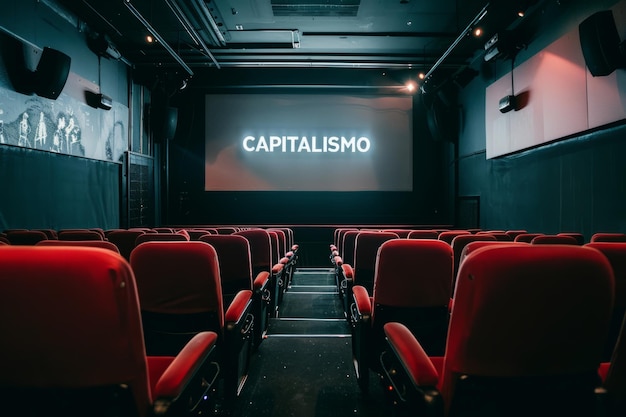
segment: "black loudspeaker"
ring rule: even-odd
[[[41,57],[34,75],[34,93],[40,96],[52,99],[58,98],[66,83],[69,74],[71,62],[71,58],[62,52],[48,47],[44,47]]]
[[[152,122],[153,136],[155,141],[160,142],[173,139],[176,132],[178,121],[178,108],[166,106],[167,107],[156,107],[151,114]]]
[[[605,76],[611,74],[615,69],[623,67],[623,59],[620,48],[620,38],[616,26],[612,10],[598,11],[579,24],[579,30],[580,42],[585,62],[592,76]]]
[[[459,110],[454,98],[450,99],[447,94],[442,91],[439,91],[432,94],[429,98],[425,100],[427,123],[429,130],[433,139],[437,141],[448,141],[454,143],[458,142],[459,130]]]

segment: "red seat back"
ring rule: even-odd
[[[459,271],[444,363],[439,383],[448,415],[462,411],[480,415],[486,401],[494,407],[504,407],[500,414],[505,415],[524,405],[529,411],[540,407],[543,413],[550,406],[566,415],[579,410],[589,414],[595,406],[596,371],[598,367],[613,305],[614,278],[610,264],[602,254],[593,249],[571,245],[518,245],[504,244],[478,249],[464,260]],[[545,399],[534,403],[528,396]]]
[[[11,359],[4,362],[0,374],[0,385],[4,387],[39,389],[39,395],[31,395],[30,400],[36,403],[43,401],[50,411],[60,412],[52,401],[66,401],[66,405],[89,397],[92,388],[109,394],[100,399],[99,407],[109,406],[114,393],[129,396],[130,404],[135,406],[134,415],[145,416],[151,403],[146,361],[136,287],[130,266],[119,254],[100,248],[70,246],[60,247],[12,247],[0,249],[0,333],[2,337],[0,356]],[[19,404],[24,410],[28,404]],[[66,398],[71,392],[75,397]]]
[[[596,233],[591,236],[590,242],[626,242],[626,233]]]
[[[35,245],[37,242],[48,239],[47,235],[44,232],[36,230],[16,230],[14,231],[8,231],[6,234],[9,241],[11,245]]]
[[[377,257],[373,293],[373,306],[372,323],[375,343],[383,344],[383,325],[388,322],[395,321],[405,324],[420,341],[427,353],[442,356],[448,327],[448,305],[452,292],[453,254],[452,249],[447,243],[437,240],[413,239],[392,239],[381,244]]]
[[[70,241],[75,240],[104,240],[103,235],[96,231],[90,230],[84,229],[86,230],[62,230],[58,232],[58,240],[66,240]]]
[[[138,236],[146,233],[146,230],[132,230],[112,230],[106,234],[107,239],[118,247],[120,253],[125,259],[130,260],[130,254],[135,247],[135,243]]]
[[[613,350],[622,327],[622,323],[626,313],[626,242],[590,242],[584,246],[598,250],[606,256],[612,267],[615,279],[615,297],[614,306],[609,333],[605,346],[603,361],[609,362],[613,354]]]
[[[373,289],[375,270],[378,250],[383,243],[392,239],[398,239],[398,235],[390,232],[362,231],[356,235],[355,242],[353,270],[354,268],[353,284],[362,286],[366,288],[371,295]]]
[[[454,238],[457,236],[465,234],[471,234],[469,231],[465,230],[451,230],[447,231],[444,231],[440,233],[439,232],[438,239],[444,241],[449,244],[451,245]]]
[[[146,233],[138,235],[135,240],[135,247],[143,243],[151,241],[187,241],[189,240],[186,235],[179,233],[174,233],[161,232],[157,233]]]
[[[263,229],[247,229],[234,232],[233,235],[244,237],[249,241],[253,275],[255,276],[260,272],[265,271],[272,272],[273,261],[272,242],[271,237],[268,231]]]
[[[578,245],[577,241],[574,237],[570,236],[562,235],[541,235],[533,238],[530,243],[533,244],[561,244],[574,245]]]
[[[97,247],[106,249],[111,250],[119,254],[119,251],[116,245],[108,241],[98,240],[45,240],[37,243],[36,246],[72,246],[93,247]]]
[[[222,289],[226,305],[232,300],[237,292],[243,289],[252,290],[253,286],[252,268],[249,242],[245,237],[237,235],[228,235],[208,234],[201,237],[200,241],[208,243],[215,249],[218,257]]]
[[[171,354],[184,345],[192,336],[200,331],[211,330],[224,337],[224,310],[217,253],[213,247],[205,242],[193,241],[149,241],[139,245],[131,253],[130,262],[136,278],[143,321],[147,349],[150,354]]]
[[[408,235],[407,237],[411,239],[438,239],[439,233],[441,233],[435,230],[412,230]]]
[[[531,243],[532,239],[538,236],[545,235],[542,233],[523,233],[516,236],[515,235],[514,241],[517,242],[527,243]]]
[[[454,283],[456,280],[456,275],[458,271],[460,262],[461,254],[466,245],[472,242],[481,241],[498,241],[495,236],[490,234],[484,233],[482,234],[462,234],[454,237],[451,243],[454,255],[454,265],[453,280],[453,284],[452,288],[454,289]]]

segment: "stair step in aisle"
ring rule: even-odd
[[[350,328],[343,312],[342,302],[337,292],[333,270],[329,268],[299,268],[294,274],[291,285],[285,293],[276,318],[271,318],[266,338],[253,356],[247,381],[232,411],[233,415],[244,417],[326,417],[342,416],[371,417],[389,414],[382,387],[372,383],[368,394],[361,393],[356,380],[352,360],[352,345]]]

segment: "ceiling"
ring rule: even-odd
[[[86,26],[94,47],[118,51],[124,61],[141,71],[149,73],[169,72],[186,81],[202,78],[202,74],[228,71],[233,68],[359,68],[391,71],[440,72],[448,74],[462,69],[481,52],[486,41],[496,33],[526,18],[517,16],[518,11],[532,12],[542,1],[480,0],[107,0],[56,0],[63,6],[78,16]],[[472,32],[478,26],[485,30],[481,38],[475,38]],[[146,40],[149,34],[155,40],[151,43]]]

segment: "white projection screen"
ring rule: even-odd
[[[206,96],[205,191],[380,191],[410,192],[413,188],[413,149],[412,96],[365,96],[325,94],[211,94]]]

